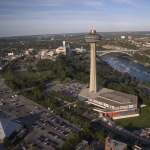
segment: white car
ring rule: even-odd
[[[2,101],[1,103],[0,101],[0,105],[3,105]]]

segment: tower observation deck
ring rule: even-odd
[[[97,77],[96,62],[96,52],[95,48],[96,46],[96,42],[99,42],[101,40],[101,36],[97,34],[96,30],[91,30],[89,34],[84,36],[86,37],[85,38],[86,42],[90,43],[91,58],[90,63],[90,83],[89,92],[93,92],[96,93],[97,91]]]

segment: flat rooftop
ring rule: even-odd
[[[88,99],[91,99],[99,101],[104,103],[109,104],[113,106],[119,106],[130,105],[137,104],[138,97],[133,95],[120,92],[105,88],[99,88],[98,92],[97,93],[89,92],[89,89],[87,88],[85,89],[84,89],[80,92],[78,96],[84,97]]]
[[[127,144],[117,141],[113,139],[111,139],[106,145],[117,150],[123,150],[127,145]]]

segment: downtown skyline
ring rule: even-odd
[[[96,0],[61,0],[28,0],[24,1],[16,0],[0,0],[0,37],[18,36],[31,35],[48,34],[71,33],[89,32],[92,27],[92,23],[94,23],[94,28],[99,32],[111,32],[134,31],[150,31],[150,21],[149,17],[150,13],[149,8],[150,10],[150,1],[148,0]]]

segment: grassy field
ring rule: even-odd
[[[120,122],[123,127],[129,130],[141,129],[142,128],[150,127],[150,113],[149,115],[146,111],[142,110],[141,109],[141,113],[140,116],[131,118],[123,119],[119,119],[114,122]]]
[[[19,73],[18,76],[21,77],[32,78],[36,78],[37,79],[42,77],[40,76],[46,76],[51,75],[51,71],[49,70],[41,72],[32,72],[24,71]]]

